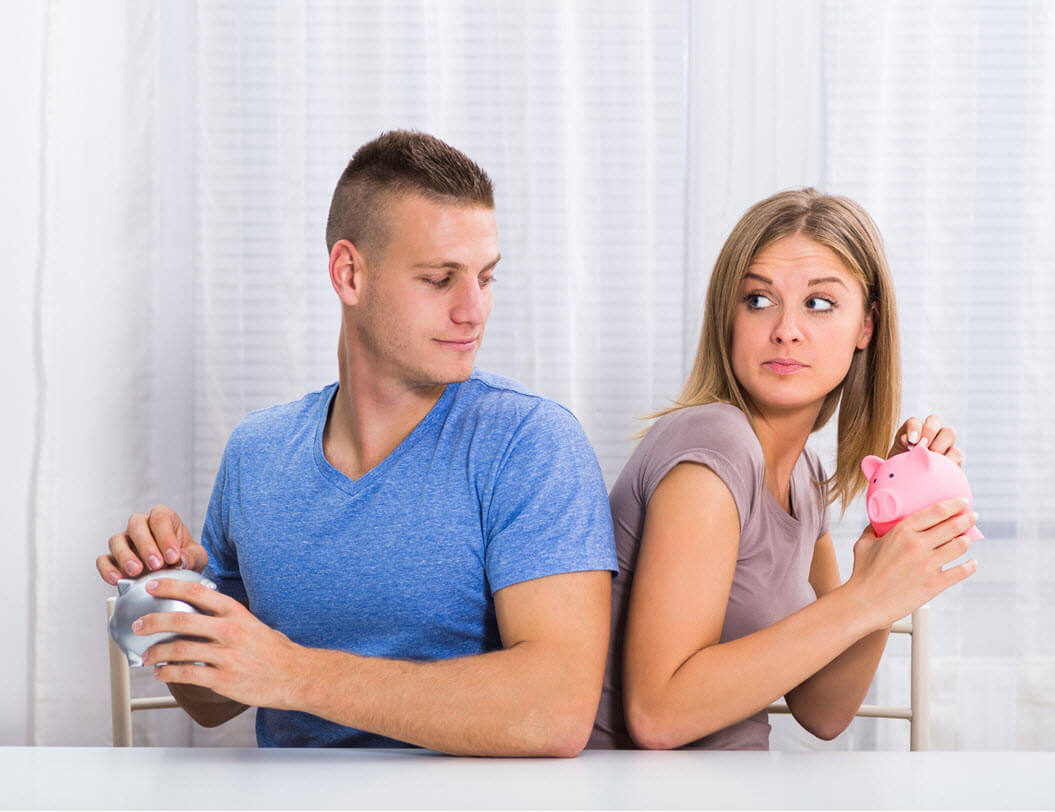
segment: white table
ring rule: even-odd
[[[346,808],[813,808],[1055,808],[1055,753],[826,753],[586,752],[573,760],[452,758],[425,751],[178,748],[0,748],[0,808],[307,809]]]

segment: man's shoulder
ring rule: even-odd
[[[498,449],[518,448],[522,453],[537,454],[553,458],[572,455],[578,458],[594,455],[586,434],[576,416],[568,408],[551,398],[534,392],[515,380],[488,372],[474,371],[473,375],[460,385],[457,402],[460,419],[473,426],[472,435],[486,438],[485,445]]]
[[[328,403],[337,384],[333,383],[321,389],[308,393],[296,400],[251,411],[242,418],[232,432],[231,439],[241,445],[263,442],[273,444],[285,438],[307,431],[314,431],[319,411],[323,406],[323,402]]]
[[[523,384],[513,379],[497,374],[481,370],[474,370],[474,374],[460,385],[459,400],[467,411],[479,416],[489,416],[508,421],[559,424],[568,422],[579,423],[569,409],[551,398],[532,391]]]

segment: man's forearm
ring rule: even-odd
[[[336,722],[446,753],[503,756],[572,756],[580,752],[588,739],[599,700],[602,675],[573,651],[549,651],[525,642],[504,650],[474,656],[422,663],[360,656],[334,651],[308,649],[290,707]]]

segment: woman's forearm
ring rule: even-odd
[[[844,586],[832,591],[801,610],[768,627],[738,639],[700,649],[693,654],[660,686],[626,686],[626,715],[631,734],[641,746],[661,748],[678,747],[747,718],[818,673],[863,638],[872,638],[878,625],[852,589]],[[873,651],[874,642],[862,650]]]
[[[889,627],[871,633],[857,641],[825,667],[786,694],[788,705],[796,720],[811,733],[823,739],[831,739],[841,733],[852,720],[864,699],[870,686],[889,637]]]

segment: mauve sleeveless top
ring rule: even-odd
[[[734,640],[771,625],[817,599],[808,579],[816,540],[828,531],[828,512],[816,482],[826,478],[818,457],[807,448],[795,463],[790,484],[793,516],[784,511],[765,486],[763,451],[745,415],[737,407],[721,402],[679,409],[658,419],[639,444],[610,492],[619,570],[613,583],[611,641],[599,711],[588,748],[630,748],[635,746],[627,733],[622,704],[622,657],[625,620],[648,501],[662,479],[680,462],[702,463],[716,473],[732,493],[741,522],[738,555],[720,642]],[[770,727],[766,710],[689,744],[685,748],[714,749],[768,749]]]

